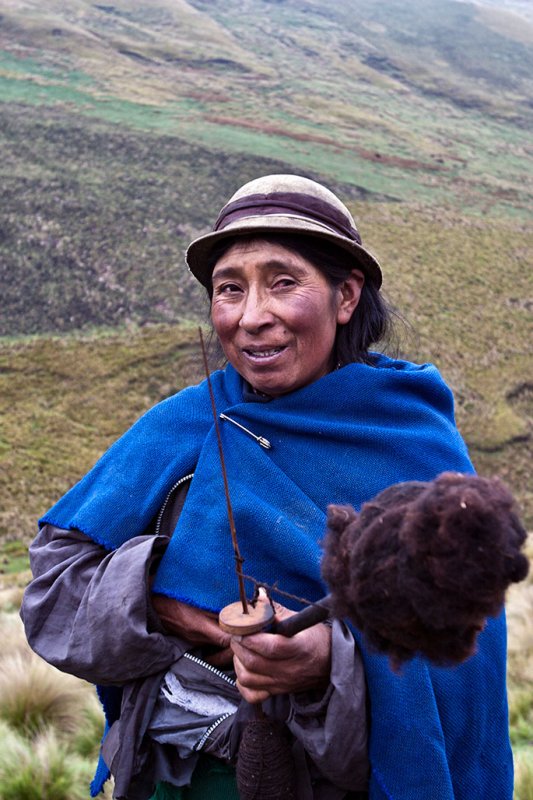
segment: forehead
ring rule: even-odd
[[[213,272],[213,276],[229,268],[238,270],[250,267],[261,269],[267,269],[271,267],[282,266],[307,269],[314,272],[318,269],[307,259],[296,251],[277,242],[273,242],[262,238],[257,238],[247,239],[235,242],[216,262]]]

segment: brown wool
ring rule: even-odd
[[[294,800],[296,796],[295,791],[295,769],[287,730],[284,724],[265,718],[251,721],[246,727],[240,744],[236,772],[240,800]]]
[[[419,653],[438,664],[460,663],[474,653],[477,636],[488,618],[497,615],[503,606],[507,586],[523,579],[528,573],[528,559],[520,551],[527,535],[518,517],[511,494],[499,480],[455,473],[443,473],[435,481],[403,483],[388,488],[362,507],[359,515],[349,506],[329,506],[328,525],[322,571],[332,593],[334,616],[349,618],[362,633],[371,649],[389,655],[394,668]]]

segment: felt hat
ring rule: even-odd
[[[381,269],[377,260],[364,248],[352,215],[347,208],[334,193],[319,183],[301,176],[289,174],[275,174],[258,178],[247,183],[238,190],[222,208],[212,231],[196,239],[189,245],[186,256],[188,266],[193,275],[205,286],[209,286],[211,277],[209,258],[214,247],[223,239],[254,234],[283,233],[301,234],[328,241],[353,255],[353,266],[363,271],[367,279],[371,281],[379,288],[382,281]]]

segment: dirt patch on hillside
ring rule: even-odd
[[[266,123],[218,115],[204,115],[205,120],[216,124],[255,130],[268,134],[281,136],[298,141],[323,144],[336,149],[354,152],[366,160],[412,170],[447,171],[447,166],[438,163],[425,162],[378,152],[338,142],[337,140],[322,135],[293,131],[287,128]]]

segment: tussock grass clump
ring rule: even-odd
[[[4,722],[0,722],[0,739],[2,743],[0,750],[0,797],[4,800],[84,800],[87,796],[87,783],[90,779],[90,765],[79,757],[69,751],[67,744],[61,741],[56,731],[51,728],[44,729],[31,740],[24,738]]]
[[[522,584],[513,587],[509,590],[507,605],[508,631],[508,672],[510,731],[515,761],[515,789],[514,800],[533,800],[533,570],[530,570],[528,577]],[[525,551],[531,561],[533,557],[533,534],[530,534]]]
[[[8,655],[0,660],[0,717],[19,733],[30,736],[51,725],[63,734],[73,734],[80,726],[80,707],[83,703],[86,689],[80,681],[53,668],[29,651],[20,651]]]
[[[12,730],[31,739],[47,728],[53,727],[60,737],[72,737],[82,728],[87,729],[84,709],[93,708],[94,694],[90,685],[70,675],[61,672],[47,663],[31,650],[27,644],[18,614],[2,611],[0,615],[0,638],[6,645],[0,655],[0,719],[9,725]]]
[[[88,693],[84,699],[85,703],[79,714],[79,726],[73,737],[70,740],[70,745],[73,751],[82,757],[88,759],[94,767],[97,763],[103,731],[103,714],[101,706],[95,694]]]
[[[514,800],[533,800],[533,755],[530,751],[529,755],[526,753],[521,753],[515,760],[515,785]]]
[[[5,595],[4,601],[0,597],[0,639],[4,644],[0,656],[0,800],[86,800],[89,795],[89,784],[93,775],[103,729],[103,714],[93,688],[83,681],[61,672],[48,664],[29,649],[18,614],[9,610],[11,599]],[[110,791],[106,789],[105,798],[111,797]]]

